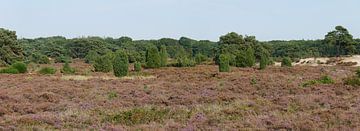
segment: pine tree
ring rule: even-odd
[[[291,67],[292,66],[292,62],[290,58],[288,57],[284,57],[286,58],[283,58],[281,65],[283,67]]]
[[[260,70],[262,70],[266,68],[269,62],[267,61],[269,61],[267,56],[263,54],[262,53],[260,60]]]
[[[100,57],[98,57],[95,61],[93,66],[95,70],[95,72],[102,72],[106,73],[111,71],[112,69],[112,59],[110,55],[106,54],[107,55],[104,55]]]
[[[146,58],[146,67],[149,68],[159,68],[160,66],[160,56],[158,50],[155,46],[151,46],[147,51]]]
[[[127,54],[122,50],[118,50],[115,54],[114,58],[113,67],[114,75],[117,77],[123,77],[128,75],[129,62]]]
[[[229,60],[227,56],[223,54],[222,53],[219,57],[219,72],[230,72],[230,69]]]

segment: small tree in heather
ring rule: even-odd
[[[140,72],[142,70],[141,63],[139,62],[135,62],[134,65],[134,69],[136,72]]]
[[[104,55],[100,57],[98,57],[95,61],[94,65],[93,66],[95,70],[95,72],[102,72],[106,73],[111,71],[112,69],[112,60],[111,55],[110,57],[107,53],[106,55]]]
[[[71,68],[68,61],[66,61],[65,64],[64,63],[62,70],[61,68],[61,73],[66,74],[74,74],[75,73],[75,69]]]
[[[281,65],[283,67],[291,67],[292,66],[292,62],[290,58],[288,57],[284,57],[286,58],[283,58]]]
[[[269,62],[267,61],[269,61],[267,56],[263,54],[262,53],[260,60],[260,70],[262,70],[266,68]]]
[[[159,68],[160,66],[160,56],[158,50],[155,46],[151,46],[147,51],[146,56],[146,67],[149,68]]]
[[[160,57],[160,66],[162,67],[166,67],[167,65],[168,54],[165,46],[163,44],[160,48],[160,55],[159,53]]]
[[[219,71],[222,72],[230,72],[230,69],[229,60],[227,56],[223,54],[222,53],[219,57]]]
[[[128,75],[129,62],[128,57],[125,51],[121,50],[118,50],[115,54],[114,58],[113,67],[114,75],[117,77],[123,77]]]
[[[92,64],[95,63],[96,60],[98,59],[99,55],[96,51],[92,50],[90,51],[89,51],[85,57],[85,62],[88,63]]]

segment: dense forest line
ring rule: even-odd
[[[182,36],[180,39],[164,38],[157,40],[134,40],[129,37],[112,38],[110,37],[105,38],[99,37],[86,37],[69,39],[59,36],[31,39],[17,39],[16,32],[5,29],[0,29],[0,65],[4,66],[9,65],[17,61],[24,61],[27,63],[47,64],[53,62],[58,63],[62,63],[70,60],[76,58],[84,59],[88,62],[95,61],[95,57],[103,56],[110,52],[115,52],[122,49],[127,55],[130,63],[138,62],[143,63],[147,62],[147,53],[150,48],[156,48],[159,52],[162,47],[166,49],[166,53],[171,60],[170,65],[179,66],[190,66],[208,60],[213,60],[218,64],[219,56],[224,53],[229,59],[229,64],[235,66],[241,67],[245,65],[240,61],[246,61],[247,58],[254,56],[254,62],[259,62],[262,56],[268,57],[270,61],[273,60],[278,61],[285,57],[288,57],[294,60],[298,58],[349,55],[360,53],[360,39],[354,39],[347,29],[341,26],[337,26],[334,30],[325,35],[325,39],[313,40],[290,40],[258,41],[255,36],[243,36],[233,32],[220,36],[220,40],[216,42],[205,40],[196,40]]]

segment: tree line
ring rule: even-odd
[[[94,67],[98,66],[98,70],[110,70],[108,69],[101,69],[96,63],[105,63],[102,61],[112,61],[114,58],[114,53],[120,50],[126,55],[129,63],[146,63],[145,65],[150,68],[169,66],[183,67],[192,66],[208,61],[212,61],[217,64],[226,63],[230,66],[243,67],[250,67],[254,66],[256,62],[263,63],[262,66],[270,64],[274,61],[280,61],[285,57],[293,59],[312,57],[327,57],[347,55],[360,54],[360,39],[354,39],[347,29],[341,26],[337,26],[334,30],[327,33],[324,39],[314,40],[294,40],[282,41],[278,40],[270,41],[258,41],[255,36],[245,36],[232,32],[219,37],[219,41],[215,42],[207,40],[196,40],[182,36],[180,39],[164,38],[157,40],[134,40],[129,37],[112,38],[110,37],[105,38],[99,37],[87,37],[68,39],[61,36],[31,39],[22,38],[17,40],[16,32],[0,28],[0,65],[6,66],[18,61],[24,61],[24,63],[28,63],[47,64],[52,62],[59,63],[71,62],[71,60],[76,58],[85,59],[87,63],[94,64]]]

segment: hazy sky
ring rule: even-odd
[[[360,38],[360,0],[0,0],[0,27],[17,31],[19,37],[31,38],[45,36],[61,35],[69,38],[85,36],[99,36],[103,37],[108,36],[112,37],[129,36],[135,39],[156,39],[164,37],[177,38],[184,36],[190,37],[196,39],[208,39],[217,41],[219,36],[232,31],[242,34],[254,35],[260,40],[287,39],[320,39],[337,25],[344,25],[356,38]]]

